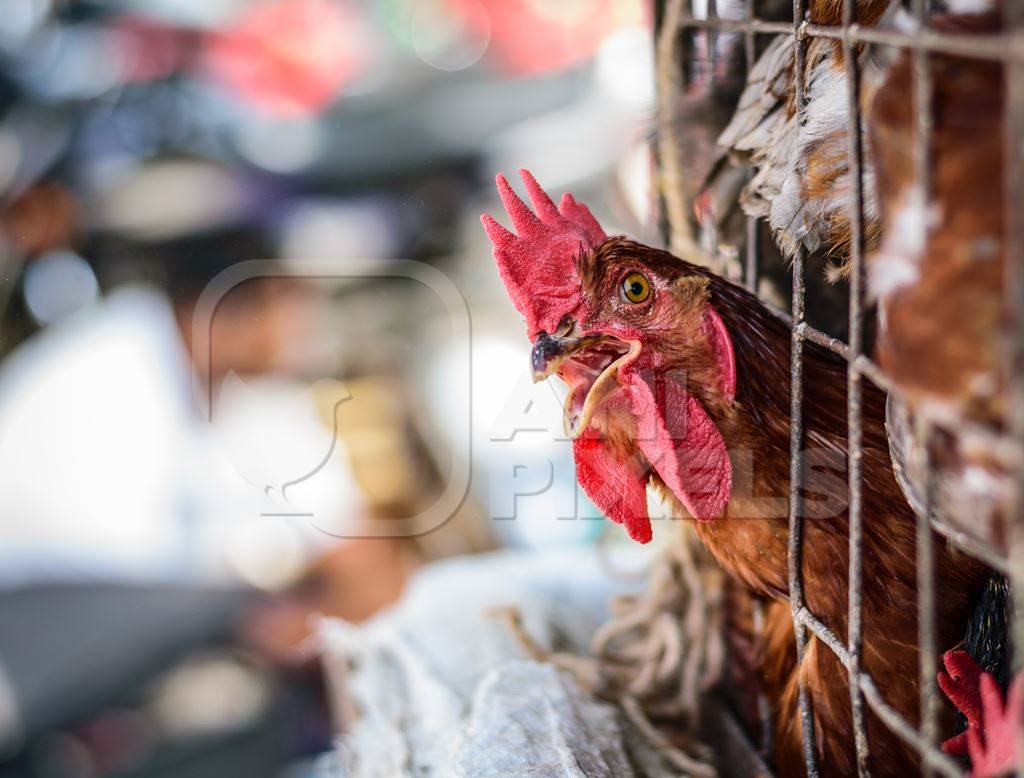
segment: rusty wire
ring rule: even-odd
[[[906,49],[921,49],[937,54],[1024,65],[1024,52],[1011,34],[957,34],[928,32],[916,36],[894,31],[865,28],[855,24],[848,29],[842,27],[810,24],[803,24],[800,33],[806,38],[821,38],[841,41],[845,38],[855,44],[874,44]],[[680,26],[701,29],[712,29],[723,32],[750,32],[758,34],[794,34],[793,25],[783,22],[772,22],[758,19],[740,20],[683,16],[679,22]]]
[[[920,420],[918,425],[925,466],[924,508],[916,517],[916,547],[918,599],[919,682],[920,736],[929,750],[938,747],[940,700],[936,682],[937,666],[937,652],[935,632],[935,559],[931,524],[928,518],[932,515],[937,485],[930,454],[932,427],[928,420]],[[913,50],[913,95],[915,140],[913,154],[916,182],[926,202],[930,201],[932,190],[931,149],[934,124],[931,107],[933,91],[930,52],[922,48]],[[925,34],[928,28],[929,0],[915,0],[913,9],[919,36]],[[923,220],[920,229],[925,233],[921,237],[922,245],[926,245],[929,220]],[[926,761],[923,772],[924,778],[934,775],[934,767]]]
[[[848,365],[847,376],[847,392],[849,493],[848,627],[849,677],[854,741],[858,776],[868,776],[869,747],[867,738],[861,682],[863,537],[862,490],[863,457],[862,434],[862,374]],[[863,352],[864,265],[863,186],[863,151],[860,106],[860,68],[855,45],[847,35],[843,37],[842,46],[847,88],[848,126],[848,166],[851,180],[849,208],[850,225],[849,330],[849,350],[854,362]],[[849,29],[855,18],[856,0],[845,0],[843,8],[843,29]]]
[[[858,774],[867,775],[870,750],[864,720],[864,701],[880,721],[920,753],[925,775],[963,776],[962,767],[938,749],[938,692],[936,686],[934,531],[941,533],[950,543],[1010,577],[1014,592],[1024,594],[1024,499],[1018,499],[1008,558],[932,516],[936,484],[930,467],[925,487],[925,509],[917,519],[917,547],[921,725],[915,726],[887,703],[873,678],[860,667],[862,619],[862,428],[861,381],[865,377],[886,392],[897,391],[888,377],[863,351],[864,313],[864,158],[857,49],[866,43],[911,50],[913,58],[914,164],[917,181],[926,195],[931,190],[932,94],[931,56],[936,54],[1002,62],[1006,72],[1006,124],[1005,129],[1007,293],[1011,340],[1007,357],[1012,388],[1008,425],[1010,441],[978,425],[956,421],[957,431],[985,444],[996,459],[1019,472],[1018,497],[1024,495],[1024,207],[1024,66],[1024,3],[1004,2],[1004,33],[983,35],[938,33],[928,28],[929,0],[914,0],[913,9],[918,25],[913,33],[862,27],[855,23],[856,0],[845,0],[841,26],[812,25],[806,19],[806,0],[794,0],[792,23],[757,19],[754,0],[747,0],[744,19],[722,19],[709,7],[706,19],[680,13],[677,0],[672,19],[680,29],[743,33],[746,68],[753,66],[757,34],[784,34],[794,36],[794,100],[799,115],[805,104],[805,62],[808,39],[834,39],[842,44],[848,87],[848,164],[852,183],[849,207],[852,235],[848,345],[805,322],[805,249],[798,245],[792,264],[792,307],[790,316],[780,315],[792,326],[788,575],[798,661],[802,663],[809,633],[835,653],[849,674]],[[802,581],[803,345],[808,340],[842,356],[848,363],[848,435],[850,522],[848,639],[846,643],[806,608]],[[799,696],[804,755],[808,776],[818,775],[812,703],[801,678]],[[758,220],[747,217],[743,282],[755,294],[758,287]],[[1024,596],[1015,594],[1014,667],[1024,668]],[[919,413],[919,433],[927,445],[934,424],[945,421],[928,409]]]
[[[799,326],[804,323],[805,307],[805,280],[804,271],[805,249],[799,244],[793,257],[792,280],[791,405],[788,564],[789,593],[794,620],[794,628],[798,666],[802,665],[807,646],[807,633],[804,624],[796,617],[804,607],[802,571],[803,522],[802,481],[804,432],[803,427],[803,339],[799,334]],[[801,27],[806,8],[806,0],[793,0],[794,70],[794,91],[798,117],[802,113],[806,100],[804,80],[807,42]],[[818,772],[813,710],[805,678],[801,672],[798,691],[801,725],[803,752],[809,778],[816,778]]]

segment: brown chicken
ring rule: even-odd
[[[733,117],[717,140],[730,162],[750,166],[752,177],[737,201],[746,214],[766,219],[783,254],[792,255],[799,246],[828,255],[845,271],[851,238],[849,214],[851,179],[848,166],[849,123],[848,80],[842,46],[835,40],[816,38],[808,40],[803,73],[806,104],[798,112],[793,74],[795,66],[793,35],[778,35],[752,68]],[[859,100],[862,115],[868,115],[876,90],[885,78],[893,58],[893,49],[861,47],[855,49],[860,69]],[[858,0],[854,21],[861,26],[877,26],[909,34],[916,26],[898,0]],[[868,148],[864,161],[864,228],[867,245],[875,245],[881,228],[880,215],[872,184],[874,160]],[[843,0],[809,0],[806,19],[815,25],[836,26],[842,23]],[[933,10],[975,14],[996,8],[996,0],[949,0],[933,4]],[[705,184],[705,192],[714,193],[731,179],[725,164],[713,169]],[[901,98],[908,111],[912,103],[910,83],[904,83]],[[941,26],[944,15],[935,17]]]
[[[837,41],[817,38],[808,42],[803,73],[806,103],[801,112],[797,110],[794,80],[794,36],[778,35],[750,71],[747,84],[732,119],[717,141],[733,161],[751,166],[753,175],[738,201],[747,214],[766,219],[783,253],[791,256],[800,245],[811,251],[821,250],[844,261],[851,241],[848,208],[851,181],[848,168],[848,130],[847,79],[842,48]],[[866,107],[885,65],[864,48],[858,52],[861,68],[861,102]],[[814,24],[835,26],[842,22],[843,3],[838,0],[812,0],[808,6],[808,20]],[[891,4],[889,0],[861,0],[857,5],[856,21],[864,27],[879,24]],[[872,241],[877,230],[873,198],[866,192],[866,236]],[[719,183],[712,177],[706,185],[713,190]]]
[[[883,233],[881,245],[868,261],[870,290],[879,307],[878,359],[904,395],[890,407],[891,436],[901,478],[912,504],[923,509],[924,449],[913,420],[925,410],[937,425],[930,454],[938,472],[935,506],[941,519],[976,538],[1004,548],[1006,519],[1012,502],[1013,462],[998,442],[1004,433],[1008,376],[1006,361],[1007,314],[1004,305],[1005,250],[1004,246],[1003,75],[1000,64],[945,56],[933,57],[933,131],[930,151],[932,188],[927,199],[917,181],[914,162],[915,130],[912,104],[907,99],[913,80],[911,57],[904,55],[893,67],[876,94],[869,117],[870,147],[874,160]],[[995,16],[936,17],[932,26],[943,32],[991,33],[998,29]]]
[[[567,194],[557,207],[525,170],[523,174],[535,213],[519,200],[503,177],[498,178],[499,191],[517,234],[484,217],[501,275],[533,341],[532,368],[537,380],[556,373],[570,388],[564,412],[577,464],[577,478],[595,504],[642,543],[652,538],[644,491],[650,484],[674,505],[678,516],[695,520],[696,532],[724,568],[756,596],[769,601],[761,665],[763,685],[774,708],[776,767],[783,776],[803,773],[797,700],[798,674],[806,680],[815,709],[817,743],[824,774],[847,775],[855,771],[847,673],[830,650],[811,639],[802,668],[796,667],[787,573],[790,406],[790,329],[747,291],[667,253],[618,237],[607,237],[589,211]],[[884,425],[885,396],[871,385],[864,386],[864,585],[863,666],[878,682],[888,702],[912,721],[918,718],[918,669],[914,519],[892,474]],[[846,367],[832,352],[806,344],[804,409],[806,458],[803,575],[807,606],[844,641],[847,630],[848,519],[846,477]],[[953,647],[962,636],[974,594],[985,579],[982,565],[953,555],[937,543],[939,647]],[[905,776],[917,768],[912,752],[873,716],[867,717],[873,775]]]

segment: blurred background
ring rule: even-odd
[[[361,621],[395,600],[411,572],[432,559],[505,547],[545,548],[596,544],[603,524],[576,486],[555,390],[530,383],[524,326],[504,294],[477,218],[485,210],[500,216],[492,176],[528,166],[554,196],[570,188],[607,228],[656,243],[650,196],[653,91],[651,19],[641,0],[16,0],[6,4],[0,28],[0,776],[303,776],[331,741],[330,723],[308,636],[318,613]],[[411,259],[437,269],[456,289],[455,305],[422,279],[354,272],[373,259]],[[196,307],[212,279],[232,279],[207,322]],[[441,502],[447,521],[414,523]]]

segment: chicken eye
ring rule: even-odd
[[[642,273],[634,272],[626,276],[622,283],[621,290],[623,297],[628,301],[632,303],[641,303],[647,300],[650,295],[650,282]]]

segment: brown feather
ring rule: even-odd
[[[999,403],[1007,380],[1001,370],[1003,313],[1001,289],[1005,263],[1003,247],[1003,76],[1000,64],[938,56],[933,60],[934,96],[934,129],[931,154],[934,159],[930,231],[918,255],[901,257],[919,267],[919,279],[884,296],[881,302],[886,324],[880,333],[879,360],[903,389],[914,396],[943,401],[976,420],[997,423],[1004,412]],[[895,220],[908,192],[915,186],[913,109],[910,99],[912,68],[910,57],[904,55],[891,71],[875,99],[871,114],[871,147],[876,160],[879,199],[887,219],[886,232],[896,235],[908,228]],[[884,265],[896,257],[885,248],[870,261],[873,276],[884,271]],[[971,17],[971,31],[982,25],[982,17]],[[948,18],[943,27],[954,24]]]
[[[925,482],[934,477],[933,509],[943,522],[1001,551],[1006,549],[1008,520],[1013,508],[1016,465],[990,441],[1008,437],[1003,424],[1009,375],[1005,360],[1008,318],[1002,294],[1007,262],[1004,240],[1004,79],[1000,64],[942,55],[931,58],[934,87],[931,104],[934,125],[930,151],[931,185],[927,200],[915,177],[914,151],[917,140],[911,95],[914,77],[911,57],[905,53],[893,66],[875,98],[869,117],[870,147],[875,158],[877,192],[884,228],[880,249],[868,259],[870,288],[880,311],[877,359],[899,388],[902,399],[892,405],[890,426],[894,456],[910,501],[923,511]],[[944,32],[992,33],[1000,28],[996,14],[935,18],[933,27]],[[916,421],[926,411],[936,424],[927,448]],[[983,444],[963,430],[965,421],[984,431],[988,439]]]
[[[811,0],[808,9],[810,18],[813,23],[823,25],[836,26],[842,23],[845,0]],[[884,13],[890,3],[890,0],[861,0],[856,5],[854,21],[866,26],[875,24]]]

